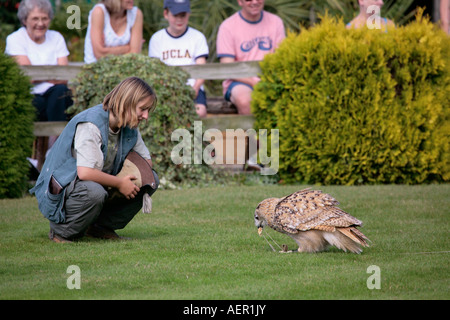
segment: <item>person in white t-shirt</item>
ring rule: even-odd
[[[149,56],[157,58],[166,64],[174,66],[200,64],[205,64],[209,54],[209,50],[205,36],[199,31],[189,26],[188,25],[190,14],[190,0],[164,0],[164,17],[168,22],[169,26],[156,32],[151,38],[149,44]],[[205,79],[189,79],[188,84],[192,86],[196,95],[194,102],[196,111],[199,117],[206,117],[207,113],[206,102],[206,96],[203,85]]]
[[[84,59],[85,63],[91,63],[95,62],[100,58],[110,54],[115,55],[120,55],[130,53],[140,53],[143,41],[143,16],[142,11],[135,6],[133,0],[103,0],[93,7],[89,14],[88,23],[88,27],[85,40]]]
[[[18,17],[23,26],[18,30],[9,35],[6,40],[6,44],[5,53],[13,57],[19,65],[67,65],[69,52],[64,39],[62,35],[58,32],[48,29],[53,16],[53,12],[51,4],[48,0],[21,0],[18,10]],[[71,98],[71,92],[64,81],[33,81],[32,93],[34,94],[33,104],[37,110],[39,121],[63,121],[67,120],[66,110],[73,102]]]

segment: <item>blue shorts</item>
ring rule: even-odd
[[[226,101],[230,101],[231,93],[232,89],[237,85],[244,85],[248,87],[253,90],[253,87],[251,85],[244,83],[236,81],[233,81],[229,86],[225,94],[225,99]]]
[[[207,104],[206,100],[206,96],[205,91],[200,89],[198,92],[198,94],[194,101],[196,105],[197,104],[202,104],[206,106]]]

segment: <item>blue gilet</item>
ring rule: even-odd
[[[72,147],[77,125],[83,122],[90,122],[97,126],[101,133],[102,141],[101,150],[105,161],[108,148],[109,120],[109,112],[104,110],[101,104],[88,109],[80,113],[71,119],[49,152],[35,186],[30,191],[31,194],[35,194],[38,201],[39,209],[46,218],[56,223],[61,223],[65,222],[65,212],[64,203],[67,186],[77,178],[77,169],[76,160],[72,155]],[[137,141],[137,129],[133,129],[125,127],[121,129],[118,151],[115,160],[112,174],[115,175],[119,172],[127,155],[135,145]],[[63,189],[59,194],[52,194],[49,190],[50,181],[52,176]]]

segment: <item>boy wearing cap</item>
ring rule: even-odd
[[[164,0],[164,17],[168,22],[168,27],[157,31],[151,38],[149,44],[149,56],[158,58],[167,65],[177,66],[182,65],[205,64],[209,54],[209,50],[205,36],[200,31],[188,26],[190,14],[190,0]],[[192,86],[196,93],[196,97],[194,101],[197,114],[201,117],[207,116],[206,103],[206,95],[203,87],[204,79],[189,79],[188,84]]]

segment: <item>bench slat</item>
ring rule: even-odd
[[[259,75],[261,71],[259,64],[259,61],[247,61],[245,62],[237,62],[224,64],[222,63],[209,63],[201,65],[193,65],[181,66],[181,68],[190,74],[191,78],[197,79],[216,80],[238,78],[251,77]]]
[[[216,128],[220,130],[233,129],[240,129],[246,130],[252,128],[255,120],[253,115],[244,115],[231,114],[227,115],[218,115],[210,116],[206,118],[202,119],[203,125],[205,129]],[[38,137],[43,136],[56,136],[61,134],[67,123],[66,121],[53,121],[51,122],[34,122],[34,128],[33,132],[34,136]]]
[[[184,70],[193,78],[212,80],[216,80],[234,78],[238,78],[256,76],[261,73],[259,61],[248,61],[246,62],[237,62],[225,64],[217,63],[209,63],[201,65],[195,65],[179,66]],[[34,80],[40,81],[51,80],[72,81],[81,70],[81,69],[84,64],[80,62],[81,63],[71,63],[66,66],[54,65],[32,66],[20,66],[23,71]]]
[[[83,64],[81,63],[72,63],[66,66],[54,65],[33,66],[29,65],[25,66],[20,66],[22,70],[24,70],[25,74],[29,76],[32,80],[37,81],[53,80],[64,81],[69,81],[73,80],[80,71]]]
[[[50,122],[34,122],[34,128],[33,132],[36,137],[42,136],[46,137],[47,136],[57,136],[61,134],[67,123],[66,121],[54,121]]]

